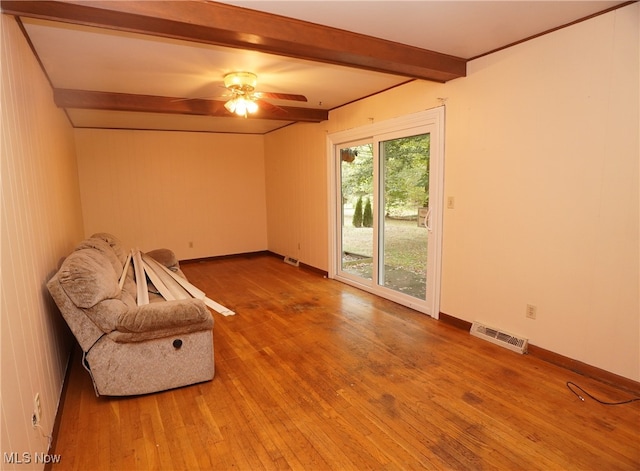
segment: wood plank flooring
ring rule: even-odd
[[[607,407],[587,398],[584,403],[568,390],[565,381],[573,381],[595,395],[611,401],[630,399],[629,394],[527,355],[519,355],[471,336],[466,332],[403,307],[310,272],[289,266],[273,256],[261,256],[182,264],[187,277],[213,299],[238,312],[232,318],[215,314],[214,342],[216,375],[213,381],[171,391],[129,398],[95,397],[88,374],[82,368],[77,354],[73,362],[53,454],[61,454],[61,462],[49,468],[56,470],[238,470],[283,469],[309,470],[486,469],[531,470],[640,470],[640,403]]]

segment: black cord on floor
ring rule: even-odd
[[[625,401],[615,402],[609,402],[601,400],[595,397],[578,385],[570,381],[566,383],[567,388],[579,398],[580,400],[585,401],[585,399],[582,395],[578,394],[574,388],[578,389],[580,391],[587,396],[599,403],[605,405],[611,406],[618,405],[622,405],[634,402],[635,401],[640,401],[640,397],[633,398]]]

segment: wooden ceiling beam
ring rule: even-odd
[[[195,115],[219,117],[235,117],[242,118],[230,112],[224,107],[225,101],[200,99],[188,99],[173,97],[92,91],[64,89],[54,89],[54,103],[61,108],[157,113]],[[320,109],[282,106],[278,107],[270,106],[268,107],[260,107],[257,113],[249,115],[250,118],[286,121],[313,122],[320,122],[328,119],[328,111]]]
[[[419,79],[442,82],[465,76],[467,71],[465,59],[347,31],[262,12],[209,1],[166,1],[114,1],[110,0],[84,1],[51,1],[1,0],[2,10],[10,14],[153,35],[221,46],[252,50],[313,61],[328,63]]]

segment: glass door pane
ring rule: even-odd
[[[340,167],[341,211],[340,244],[341,250],[340,271],[355,277],[367,280],[374,280],[372,271],[374,254],[373,219],[372,209],[373,199],[373,144],[365,144],[348,147],[339,148]]]
[[[380,228],[379,241],[380,259],[378,263],[378,284],[393,290],[421,300],[426,300],[427,275],[427,256],[428,230],[430,133],[382,141],[379,143],[380,161],[380,190],[382,201],[379,214]]]
[[[439,314],[441,261],[444,147],[444,106],[433,109],[330,135],[332,163],[331,186],[335,193],[331,222],[333,231],[330,243],[333,255],[329,266],[329,276],[437,318]]]

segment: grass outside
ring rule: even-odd
[[[426,283],[427,239],[428,235],[427,228],[419,227],[416,220],[405,220],[386,218],[384,222],[384,246],[385,286],[392,288],[423,299]],[[344,257],[344,270],[371,280],[373,247],[373,228],[355,228],[352,224],[353,210],[345,206],[345,215],[343,229],[343,251],[350,255]]]
[[[419,227],[416,220],[406,220],[386,218],[384,223],[385,231],[385,264],[398,268],[402,267],[416,273],[424,273],[426,269],[427,251],[427,230],[423,227]],[[345,215],[343,229],[343,251],[369,257],[373,256],[373,228],[355,228],[352,224],[353,209],[345,208]]]

